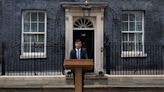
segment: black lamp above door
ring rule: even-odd
[[[86,16],[90,16],[92,6],[90,5],[89,4],[89,0],[85,0],[85,4],[82,6],[84,18]]]

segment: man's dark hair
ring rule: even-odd
[[[79,39],[78,39],[74,42],[76,43],[81,42],[81,43],[83,42]]]

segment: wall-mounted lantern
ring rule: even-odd
[[[85,5],[82,6],[84,16],[90,16],[92,6],[90,4],[89,6],[89,1],[87,0],[85,0]]]

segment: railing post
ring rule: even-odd
[[[2,45],[1,49],[2,47],[1,54],[1,58],[2,62],[1,60],[2,67],[1,65],[2,70],[1,68],[2,75],[5,75],[5,67],[4,54],[5,49],[4,44],[5,43],[0,44]]]
[[[34,62],[33,60],[34,64],[34,75],[37,75],[36,68],[37,64],[36,66],[36,58],[39,57],[34,55],[34,60],[33,58]],[[38,47],[36,46],[36,42],[34,42],[34,52],[36,52],[36,47],[38,50]]]

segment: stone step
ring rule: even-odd
[[[98,79],[92,80],[85,80],[84,87],[84,92],[164,92],[164,76],[158,76],[158,78],[157,75],[153,77],[151,76],[144,77],[146,76],[138,77],[133,76],[125,77],[121,76],[109,77],[108,75],[108,80],[96,80]],[[73,80],[67,80],[66,81],[65,76],[59,78],[59,77],[50,76],[48,77],[42,76],[38,77],[30,76],[21,77],[17,76],[13,77],[14,76],[1,76],[0,79],[0,92],[74,92],[74,85]],[[91,76],[96,76],[92,74],[86,74],[86,76],[93,75]]]
[[[85,73],[85,80],[107,80],[109,78],[103,75],[97,75],[93,73]],[[73,75],[70,75],[65,77],[67,78],[65,79],[69,80],[73,80]]]
[[[88,88],[86,89],[85,87],[84,92],[164,92],[164,88]],[[15,89],[17,88],[12,89],[10,88],[6,88],[4,89],[0,89],[0,92],[75,92],[75,89],[73,88],[67,88],[65,89],[61,88],[63,89],[59,88],[54,88],[56,89],[52,88],[41,88],[33,89],[29,88],[31,89],[25,88],[21,88]]]

